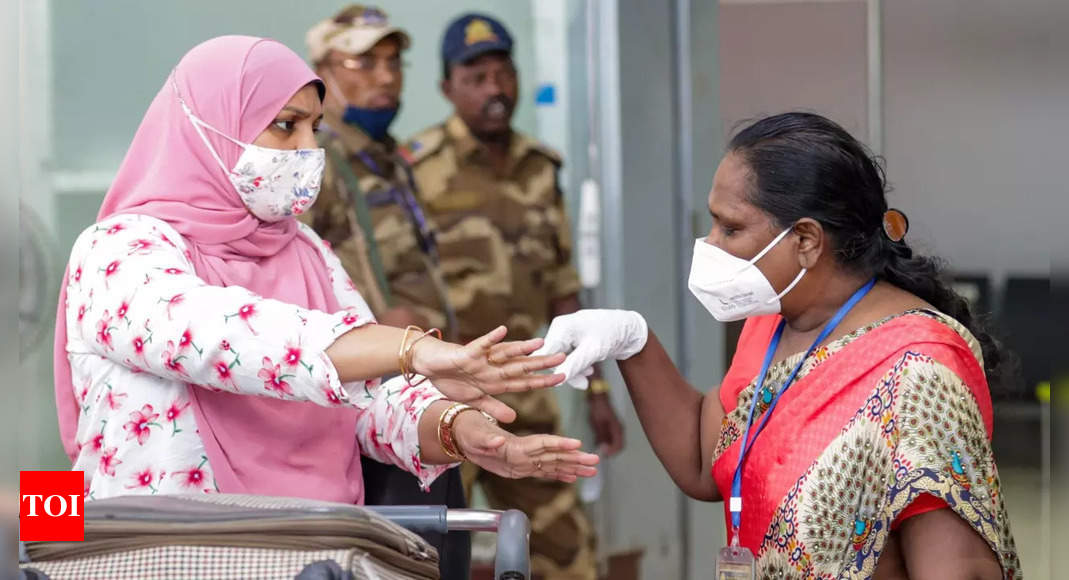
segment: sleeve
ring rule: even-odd
[[[946,501],[926,493],[919,496],[905,508],[901,511],[891,526],[892,531],[897,529],[903,522],[912,517],[933,511],[948,508],[949,506]]]
[[[423,465],[420,459],[419,423],[428,406],[446,397],[428,381],[416,386],[409,385],[402,377],[396,377],[383,384],[370,382],[354,386],[352,402],[359,412],[355,434],[362,453],[381,463],[392,464],[417,476],[424,490],[452,465]],[[331,280],[340,303],[351,311],[371,318],[371,313],[359,292],[348,279],[338,257],[306,226],[301,229],[319,248],[330,273]]]
[[[974,374],[968,368],[976,365],[939,344],[910,347],[883,379],[869,406],[870,412],[879,413],[882,423],[889,427],[893,446],[890,465],[893,479],[886,501],[892,530],[909,517],[944,508],[951,509],[985,539],[1004,565],[1012,559],[1013,548],[996,465],[990,442],[991,433],[985,424],[986,400],[983,395],[988,388],[981,375],[978,381],[963,379]]]
[[[417,476],[424,491],[428,490],[431,483],[440,475],[457,464],[423,465],[420,459],[419,431],[418,427],[422,415],[431,404],[446,397],[427,382],[414,387],[401,377],[396,377],[378,386],[364,389],[363,394],[354,397],[353,402],[361,412],[357,424],[357,438],[363,454],[382,463],[395,465]]]
[[[215,390],[330,405],[350,403],[350,391],[366,385],[358,384],[343,387],[325,351],[340,335],[374,320],[354,310],[328,313],[263,298],[243,288],[210,285],[195,275],[183,239],[165,223],[147,216],[127,215],[114,217],[86,230],[79,238],[72,253],[67,308],[69,350],[79,349],[107,358],[130,369]]]
[[[557,258],[555,270],[552,275],[551,299],[564,298],[576,294],[582,289],[578,273],[572,262],[573,241],[571,225],[564,202],[564,196],[557,185],[556,193],[553,207],[551,211],[557,215],[555,237]],[[560,170],[554,165],[555,181],[559,176],[555,174]]]

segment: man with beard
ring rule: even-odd
[[[456,328],[439,272],[438,258],[433,229],[416,199],[410,166],[398,156],[397,144],[387,130],[399,110],[403,76],[401,53],[411,44],[407,33],[389,23],[386,14],[377,8],[353,4],[314,26],[306,35],[310,60],[326,86],[319,140],[328,155],[318,201],[300,218],[331,244],[357,289],[365,297],[380,323],[400,327],[412,324],[425,328],[439,328],[455,339]],[[364,458],[363,465],[366,504],[375,505],[443,504],[453,507],[466,507],[459,469],[452,469],[433,483],[429,494],[419,489],[418,479],[401,469]],[[454,532],[445,537],[431,532],[422,535],[439,550],[442,578],[468,578],[470,563],[470,533]]]
[[[512,40],[508,31],[492,17],[469,13],[452,22],[444,35],[442,49],[443,68],[442,93],[453,105],[455,114],[443,123],[423,131],[399,151],[412,163],[421,201],[430,219],[437,223],[442,272],[457,318],[461,342],[474,338],[503,323],[509,328],[509,339],[530,339],[550,318],[579,310],[579,278],[571,263],[571,233],[557,179],[562,159],[554,151],[509,126],[518,95],[517,73],[511,58]],[[579,501],[575,484],[529,480],[505,480],[466,463],[462,468],[466,490],[479,482],[493,509],[521,508],[531,519],[532,572],[549,580],[596,578],[593,531]],[[559,432],[560,415],[554,393],[547,390],[499,397],[518,412],[517,421],[505,427],[516,434]],[[604,456],[618,452],[623,444],[622,428],[609,401],[605,381],[594,376],[589,391],[589,414],[596,440]]]

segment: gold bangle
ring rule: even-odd
[[[412,380],[418,375],[414,370],[412,360],[415,345],[421,340],[433,334],[441,341],[442,335],[441,331],[435,327],[427,331],[423,331],[417,327],[411,327],[421,331],[422,333],[407,345],[402,355],[402,375],[406,381],[412,386],[417,386],[425,381],[426,377],[422,378],[413,384]]]
[[[471,407],[462,403],[452,403],[443,413],[439,420],[438,429],[438,437],[440,446],[444,454],[451,459],[455,461],[466,461],[466,458],[459,449],[456,443],[453,431],[453,425],[457,416],[462,412],[466,410],[475,410]]]
[[[405,328],[400,345],[398,353],[398,364],[402,375],[407,377],[410,374],[406,365],[405,355],[407,351],[406,346],[410,333],[414,330],[421,332],[424,332],[421,328],[411,325]]]
[[[443,453],[449,458],[459,462],[469,460],[460,448],[455,436],[453,426],[458,416],[465,411],[477,411],[492,424],[496,424],[496,420],[486,413],[463,403],[455,402],[445,409],[439,419],[438,428],[438,440]]]
[[[592,394],[601,394],[608,393],[610,389],[610,384],[603,378],[589,380],[589,392]]]

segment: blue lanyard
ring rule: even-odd
[[[737,545],[739,528],[741,523],[742,501],[741,494],[742,474],[745,460],[755,441],[764,428],[776,405],[781,397],[794,380],[805,362],[819,344],[825,340],[857,303],[869,293],[877,280],[872,279],[854,293],[829,321],[784,382],[761,419],[751,439],[749,435],[758,401],[762,396],[765,380],[773,357],[778,347],[787,321],[781,320],[770,343],[756,384],[746,427],[743,436],[733,480],[729,507],[732,523],[732,544]]]

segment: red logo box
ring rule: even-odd
[[[84,475],[82,471],[20,471],[20,509],[19,513],[20,539],[24,541],[84,541]]]

